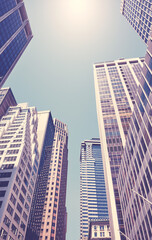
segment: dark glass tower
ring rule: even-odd
[[[21,55],[24,51],[30,41],[32,37],[32,34],[30,26],[25,8],[23,1],[24,0],[1,0],[0,3],[0,86],[1,88],[10,73],[19,59]]]

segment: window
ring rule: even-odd
[[[16,203],[16,199],[12,193],[11,195],[10,200],[15,206]]]
[[[4,173],[0,173],[0,178],[7,178],[11,177],[12,172],[2,172]]]
[[[0,191],[0,197],[4,197],[6,192],[7,191]]]
[[[15,150],[8,150],[7,153],[8,155],[12,154],[16,154],[20,151],[17,149],[13,149]]]
[[[1,170],[6,169],[13,169],[14,165],[15,164],[3,164],[0,169],[3,169]]]
[[[8,236],[8,240],[15,240],[10,236]]]
[[[14,211],[12,207],[11,208],[10,204],[8,204],[7,210],[10,215],[12,216],[13,215],[13,211]]]
[[[24,204],[24,199],[21,193],[19,197],[19,198],[22,204]]]
[[[2,228],[1,227],[0,233],[0,237],[4,240],[8,239],[7,238],[7,232]]]
[[[17,233],[18,231],[15,225],[13,224],[12,223],[11,229],[12,233],[16,236],[17,236]]]
[[[3,222],[9,229],[9,227],[11,222],[9,218],[5,215]]]
[[[17,205],[17,210],[20,212],[18,213],[22,213],[22,208],[18,202]]]
[[[26,196],[26,190],[24,186],[22,184],[22,188],[21,189],[25,196]]]
[[[19,177],[18,178],[18,174],[16,177],[16,181],[20,187],[21,184],[21,181]]]
[[[20,223],[20,219],[18,215],[15,213],[14,219],[18,225]]]
[[[13,189],[16,195],[18,195],[19,190],[18,189],[16,185],[14,183]]]
[[[0,187],[7,187],[9,182],[10,181],[0,181]]]
[[[18,240],[24,240],[24,239],[23,235],[19,232],[18,236]]]
[[[26,222],[27,220],[27,215],[24,211],[23,213],[23,217]]]
[[[28,187],[28,182],[25,176],[24,178],[24,182],[27,187]]]
[[[25,225],[21,220],[21,225],[20,226],[23,230],[24,232],[25,230]]]
[[[29,210],[29,206],[26,202],[25,204],[25,208],[28,212]]]

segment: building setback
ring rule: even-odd
[[[49,168],[51,159],[52,148],[54,136],[54,131],[55,131],[52,117],[50,112],[48,111],[41,111],[43,112],[38,112],[38,144],[39,142],[38,148],[40,156],[40,162],[39,166],[37,179],[33,198],[28,224],[26,235],[25,239],[30,240],[35,240],[39,239],[40,232],[44,205],[47,186],[49,172]]]
[[[2,117],[7,111],[10,106],[16,106],[17,104],[14,96],[11,89],[9,88],[2,88],[4,89],[0,89],[0,120]]]
[[[94,65],[94,72],[95,88],[96,100],[97,112],[102,154],[106,187],[108,204],[109,215],[112,238],[117,240],[122,239],[126,239],[121,236],[119,230],[124,233],[124,227],[122,214],[120,205],[120,201],[118,191],[117,180],[120,166],[121,162],[121,157],[125,146],[128,129],[130,124],[130,120],[134,106],[136,94],[139,83],[139,80],[141,76],[141,69],[143,65],[143,59],[138,58],[134,59],[125,59],[114,61],[115,62],[98,63]]]
[[[14,107],[10,107],[6,114],[2,118],[0,121],[0,217],[0,239],[9,239],[13,240],[18,239],[22,240],[25,239],[25,236],[27,225],[31,204],[36,180],[39,162],[38,146],[37,137],[37,127],[38,121],[37,116],[37,112],[35,107],[28,107],[27,104],[20,104]]]
[[[147,44],[150,33],[151,26],[152,22],[152,0],[140,0],[142,1],[134,0],[121,0],[121,6],[120,10],[122,15],[124,15],[127,20],[138,34],[145,43]]]
[[[104,175],[103,166],[103,162],[102,158],[101,153],[100,139],[94,139],[94,138],[90,140],[87,140],[81,143],[80,162],[80,239],[83,240],[88,240],[89,230],[89,226],[91,219],[96,219],[96,220],[108,218],[108,211],[106,193]]]
[[[24,4],[23,0],[1,0],[0,3],[0,89],[17,62],[27,46],[30,41],[32,37],[32,34],[29,22]]]
[[[152,154],[152,106],[151,108],[152,100],[152,89],[151,91],[152,83],[152,36],[151,34],[148,42],[148,46],[146,55],[139,86],[136,97],[135,102],[133,114],[131,120],[130,127],[126,144],[119,173],[118,186],[124,222],[126,234],[130,239],[140,239],[144,240],[152,238],[152,211],[151,207],[152,201],[152,162],[151,158]],[[147,202],[147,200],[151,202]]]

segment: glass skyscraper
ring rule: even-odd
[[[12,70],[30,41],[32,37],[32,34],[29,22],[23,1],[24,0],[1,0],[0,3],[0,86],[1,88],[6,79]]]
[[[101,154],[101,150],[100,141],[99,139],[90,139],[92,140],[87,140],[81,143],[80,164],[80,236],[81,240],[88,240],[89,230],[89,224],[92,219],[100,220],[103,219],[108,219],[108,211],[106,193],[104,175],[103,166],[103,162]]]
[[[134,108],[136,93],[137,95],[137,89],[139,85],[139,80],[141,76],[141,71],[143,64],[143,59],[138,58],[134,59],[123,59],[111,62],[100,63],[94,64],[94,72],[95,88],[97,111],[99,130],[100,137],[103,162],[107,195],[108,206],[110,223],[112,238],[119,240],[120,238],[120,234],[119,230],[124,233],[124,228],[117,183],[118,175],[122,156],[125,145],[129,127],[130,123],[130,119]],[[125,239],[122,235],[121,239]]]
[[[125,16],[127,20],[135,30],[141,38],[147,44],[150,33],[151,26],[152,22],[152,0],[121,0],[121,14]]]

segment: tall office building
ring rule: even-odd
[[[39,239],[41,224],[43,212],[44,203],[47,186],[49,172],[49,168],[51,159],[52,148],[54,136],[54,131],[55,131],[52,117],[50,112],[48,111],[41,111],[43,112],[38,112],[38,144],[39,142],[38,148],[40,156],[40,162],[36,184],[30,213],[27,230],[26,237],[26,239],[31,240],[35,240]]]
[[[23,1],[24,0],[1,0],[0,3],[0,89],[8,76],[12,70],[22,54],[30,41],[32,37],[32,34],[29,22]]]
[[[123,234],[120,238],[120,234],[119,230],[124,233],[124,228],[119,196],[118,191],[117,180],[120,166],[121,162],[121,158],[126,141],[128,130],[130,123],[130,119],[134,106],[137,89],[139,84],[139,80],[141,76],[141,69],[143,65],[143,59],[138,58],[136,59],[124,59],[112,62],[98,63],[94,65],[94,73],[95,87],[96,101],[98,121],[101,144],[103,162],[105,179],[107,195],[109,215],[112,238],[116,240],[123,239]]]
[[[104,175],[103,166],[103,162],[101,154],[101,150],[100,141],[99,139],[90,139],[92,140],[87,140],[81,143],[80,162],[80,236],[81,240],[88,240],[89,230],[89,225],[91,220],[94,219],[99,220],[103,219],[108,218],[108,211],[106,193]],[[100,235],[103,232],[101,231]]]
[[[55,127],[55,133],[51,132],[52,124],[52,120],[50,126],[47,130],[48,137],[46,138],[46,142],[43,147],[44,151],[43,155],[41,154],[40,166],[38,176],[38,178],[34,195],[31,212],[29,220],[29,224],[27,233],[26,238],[28,240],[34,240],[38,239],[47,240],[66,240],[66,220],[67,216],[65,204],[66,200],[67,171],[68,159],[68,148],[67,150],[68,142],[68,137],[67,126],[63,123],[56,119],[54,119],[54,123],[53,127]],[[47,150],[47,155],[45,156],[44,154]],[[44,119],[41,123],[44,124]],[[53,135],[54,139],[51,139]]]
[[[2,88],[4,89],[0,89],[0,120],[2,117],[6,112],[10,106],[16,106],[17,104],[14,96],[10,88]]]
[[[121,9],[121,14],[125,16],[127,20],[132,26],[141,38],[147,44],[150,32],[150,30],[152,22],[152,0],[144,0],[138,1],[140,0],[121,0],[121,6],[120,11]]]
[[[6,239],[13,240],[18,239],[22,240],[25,239],[25,234],[32,200],[37,174],[39,162],[38,146],[37,139],[37,112],[35,107],[28,107],[27,104],[20,104],[14,107],[10,107],[6,114],[5,114],[0,121],[0,217],[0,239]]]
[[[152,36],[150,33],[150,38],[148,42],[148,46],[144,64],[142,72],[142,76],[140,80],[140,83],[135,101],[134,109],[131,121],[125,148],[120,169],[119,171],[118,184],[119,193],[121,204],[125,228],[126,234],[130,239],[143,240],[152,239],[152,211],[151,207],[152,203],[152,138],[152,71]]]
[[[56,119],[54,119],[55,132],[52,151],[51,160],[49,168],[49,172],[45,200],[43,212],[43,216],[41,225],[40,240],[48,240],[46,239],[53,240],[65,240],[66,238],[67,219],[66,204],[66,193],[67,179],[68,157],[68,134],[67,125]]]

